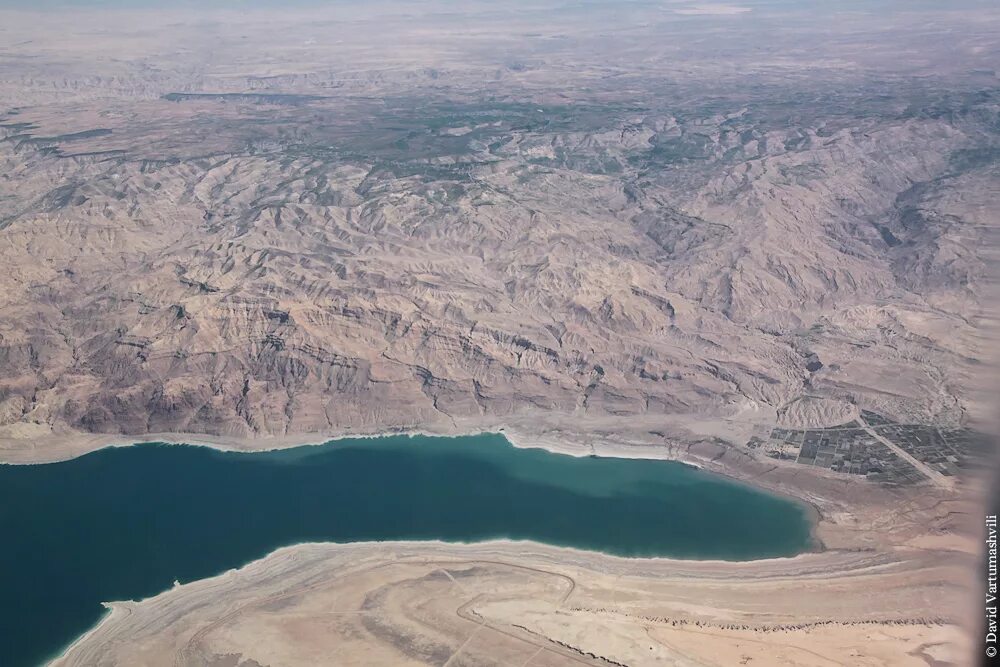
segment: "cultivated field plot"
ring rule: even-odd
[[[874,428],[876,432],[896,444],[915,458],[927,464],[944,475],[951,476],[960,474],[963,469],[970,469],[985,458],[989,451],[989,443],[984,435],[968,429],[939,429],[931,426],[908,424],[890,424]]]
[[[916,483],[927,479],[924,474],[878,439],[884,438],[933,470],[945,476],[956,476],[981,464],[990,452],[990,444],[986,435],[967,428],[942,428],[924,424],[899,424],[887,417],[862,409],[861,418],[869,428],[855,420],[831,428],[803,429],[774,428],[766,441],[755,438],[747,445],[749,449],[759,450],[772,458],[827,469],[834,472],[864,476],[868,479],[890,485]]]
[[[892,485],[917,483],[926,479],[924,475],[878,440],[856,422],[856,420],[833,428],[800,430],[793,429],[773,428],[768,441],[759,441],[748,445],[753,449],[760,448],[768,457],[784,460],[792,460],[798,464],[814,466],[840,473],[864,476],[870,480]]]

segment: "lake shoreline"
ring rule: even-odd
[[[295,521],[279,522],[290,526],[307,517],[329,515],[323,508],[350,507],[357,491],[377,488],[383,479],[401,491],[387,496],[412,497],[445,505],[424,515],[450,517],[449,507],[468,506],[460,522],[420,521],[411,530],[408,505],[392,499],[366,504],[359,523],[337,520],[332,533],[315,523],[276,532],[271,538],[262,538],[259,531],[236,530],[232,544],[247,543],[249,551],[231,553],[217,564],[230,569],[306,539],[339,544],[378,540],[417,543],[438,539],[450,545],[472,545],[499,540],[526,541],[571,547],[599,556],[644,560],[654,556],[675,561],[738,563],[816,552],[816,524],[807,504],[668,457],[611,457],[602,452],[572,456],[496,431],[467,438],[394,434],[382,437],[340,438],[318,445],[255,451],[188,443],[152,442],[110,446],[58,464],[4,466],[8,499],[28,517],[29,508],[51,506],[48,493],[34,494],[30,488],[54,488],[39,481],[55,477],[62,481],[59,497],[87,499],[78,509],[112,532],[111,536],[143,533],[149,521],[132,511],[113,521],[119,507],[175,507],[177,511],[148,509],[149,516],[176,517],[165,553],[177,552],[177,567],[188,567],[189,538],[205,528],[242,524],[226,518],[243,516],[232,504],[245,502],[243,492],[218,496],[214,480],[224,477],[241,490],[255,489],[251,496],[268,517],[298,510]],[[93,604],[161,592],[165,574],[191,582],[224,571],[210,566],[198,570],[168,569],[144,588],[109,589],[93,597]],[[597,523],[581,520],[550,533],[545,527],[571,524],[531,520],[532,512],[549,509],[554,517],[571,516],[577,509]],[[420,490],[439,483],[439,470],[451,470],[455,480],[469,480],[429,494]],[[35,606],[25,619],[50,618],[46,623],[57,623],[46,607]],[[705,533],[700,527],[708,523],[722,526],[734,516],[737,523],[729,529]],[[36,520],[56,526],[62,514],[55,508]],[[45,541],[14,530],[13,535],[24,534],[23,550]],[[145,554],[126,538],[119,553]],[[172,480],[185,479],[182,502],[176,490],[161,494],[154,489],[181,489]],[[81,549],[79,567],[93,559],[92,549]],[[350,461],[367,461],[356,478]],[[104,581],[106,566],[96,567],[95,581]],[[280,467],[263,474],[258,462]],[[512,500],[510,510],[497,511],[505,498]],[[667,522],[659,531],[647,529],[663,519]],[[8,588],[16,596],[20,587],[12,579]],[[504,514],[526,518],[509,523]],[[59,569],[61,560],[43,567]],[[511,476],[510,486],[497,474]],[[674,489],[661,496],[657,488]]]
[[[132,446],[152,442],[200,446],[228,452],[255,453],[278,451],[300,447],[316,446],[347,439],[375,439],[394,436],[409,437],[422,436],[431,437],[458,438],[493,433],[503,434],[515,447],[523,449],[535,448],[576,457],[594,456],[594,450],[557,439],[522,431],[503,425],[487,425],[458,429],[410,428],[394,428],[385,430],[341,431],[328,434],[308,433],[281,436],[243,437],[199,433],[165,432],[137,434],[98,434],[84,433],[40,435],[39,439],[46,439],[58,443],[39,453],[35,448],[0,448],[0,465],[41,465],[71,460],[102,449]],[[606,451],[596,455],[601,457],[675,460],[699,468],[704,468],[702,464],[666,456],[657,456],[658,450],[651,448],[616,447],[615,443],[608,442],[602,444]],[[524,438],[532,438],[535,442],[527,443]]]
[[[251,568],[260,567],[265,563],[300,550],[319,547],[397,548],[428,549],[496,548],[514,551],[526,548],[538,548],[567,553],[583,559],[606,559],[610,561],[691,564],[724,567],[736,564],[761,564],[769,562],[794,561],[814,552],[803,552],[794,556],[767,558],[739,561],[712,559],[695,559],[660,557],[635,557],[621,556],[598,551],[549,544],[535,541],[500,538],[480,541],[460,542],[437,540],[367,540],[350,542],[320,541],[302,542],[278,547],[264,556],[214,575],[176,585],[150,596],[136,600],[107,601],[102,603],[107,610],[96,624],[43,664],[50,665],[56,664],[76,646],[85,642],[100,631],[102,626],[113,622],[120,616],[128,616],[127,606],[153,603],[177,589],[194,584],[207,585]]]
[[[618,446],[610,442],[599,448],[567,442],[567,438],[513,432],[507,428],[483,428],[458,434],[419,430],[358,434],[346,433],[324,439],[317,436],[295,436],[261,447],[261,441],[212,436],[190,437],[184,434],[152,434],[140,438],[106,437],[103,443],[64,460],[109,447],[125,447],[151,442],[186,445],[236,453],[274,452],[299,447],[316,447],[346,439],[375,439],[391,436],[461,437],[472,434],[499,433],[512,445],[520,449],[536,449],[583,458],[590,457],[636,458],[672,461],[693,467],[755,490],[791,500],[807,511],[813,546],[794,556],[733,561],[708,559],[625,557],[594,550],[583,550],[528,541],[501,539],[466,543],[418,540],[375,542],[306,542],[279,547],[261,558],[214,576],[185,583],[180,588],[230,575],[287,552],[319,545],[350,547],[375,543],[387,547],[401,544],[414,549],[471,549],[494,546],[510,552],[512,558],[521,547],[553,550],[563,554],[583,554],[596,564],[661,562],[683,567],[715,567],[729,571],[750,567],[766,567],[773,562],[790,566],[804,558],[837,559],[846,551],[867,551],[868,547],[858,547],[865,535],[851,531],[849,541],[830,549],[821,534],[825,529],[838,526],[838,521],[827,517],[824,497],[813,494],[808,488],[792,488],[763,476],[749,477],[741,467],[719,465],[714,461],[695,456],[668,456],[663,448],[641,446]],[[59,664],[73,649],[118,620],[121,612],[129,605],[147,603],[171,592],[172,588],[138,602],[107,602],[108,612],[91,628],[68,645],[47,664]],[[864,510],[880,504],[862,494],[849,500],[849,506]],[[886,553],[882,547],[874,552]],[[877,541],[882,538],[871,533]]]
[[[539,449],[552,453],[582,458],[588,457],[657,460],[671,461],[724,477],[732,482],[791,501],[805,508],[811,525],[812,545],[809,551],[823,552],[826,547],[818,531],[824,519],[823,509],[805,493],[795,493],[795,489],[780,488],[757,479],[749,479],[724,466],[707,466],[705,462],[664,452],[663,448],[641,445],[628,446],[604,440],[599,453],[594,445],[574,445],[565,435],[553,436],[516,430],[504,425],[442,430],[429,428],[391,429],[385,431],[341,432],[330,435],[298,434],[277,437],[245,438],[207,434],[167,433],[153,433],[134,436],[78,433],[64,438],[73,445],[56,449],[47,456],[6,457],[11,450],[0,450],[0,465],[43,465],[68,461],[103,449],[122,448],[151,443],[204,447],[224,452],[252,454],[282,451],[303,447],[317,447],[350,439],[377,439],[391,437],[425,437],[460,438],[498,433],[517,449]]]
[[[314,433],[299,433],[280,436],[244,437],[200,433],[96,434],[78,432],[47,435],[54,443],[41,452],[33,448],[9,448],[10,437],[0,437],[0,465],[37,465],[68,460],[105,448],[133,446],[147,442],[201,446],[228,452],[268,452],[323,444],[351,438],[379,438],[391,436],[423,436],[456,438],[499,432],[515,447],[522,449],[535,448],[576,457],[593,456],[674,461],[722,476],[732,481],[794,502],[804,507],[811,523],[812,543],[810,550],[821,552],[827,548],[823,533],[828,511],[809,485],[820,479],[809,480],[811,469],[807,474],[807,484],[803,486],[799,475],[792,485],[734,465],[728,460],[720,463],[715,457],[692,455],[691,448],[666,447],[632,441],[625,421],[615,419],[610,423],[624,432],[624,439],[613,440],[588,433],[567,430],[562,421],[551,422],[530,414],[518,426],[502,421],[483,423],[478,420],[453,425],[435,424],[419,427],[394,427],[382,430],[368,429],[334,431],[328,434]],[[700,425],[691,431],[732,436],[732,431],[743,432],[747,427],[726,419],[709,419],[699,416]],[[866,485],[865,480],[849,479],[849,484]],[[852,504],[868,505],[861,493],[862,500],[852,499]],[[688,429],[687,416],[680,416],[679,423]]]
[[[92,664],[117,653],[127,655],[134,646],[167,664],[176,657],[204,660],[207,640],[216,654],[230,653],[231,643],[218,648],[219,627],[225,641],[245,642],[255,636],[252,624],[241,632],[242,640],[229,638],[227,627],[240,627],[242,618],[264,615],[268,629],[278,622],[271,605],[307,604],[308,613],[348,622],[351,616],[325,616],[329,608],[318,600],[340,600],[324,592],[391,568],[417,571],[409,581],[434,581],[427,576],[461,572],[467,568],[499,568],[513,576],[518,572],[541,573],[572,582],[554,613],[587,622],[609,623],[620,631],[624,623],[638,623],[637,631],[645,637],[645,627],[676,628],[682,634],[689,617],[688,590],[694,591],[704,610],[731,607],[756,609],[761,590],[803,590],[803,611],[778,595],[766,612],[756,611],[746,620],[765,632],[742,636],[758,646],[774,641],[779,652],[789,632],[808,641],[826,641],[857,632],[857,624],[885,633],[892,628],[912,627],[896,640],[903,647],[913,647],[914,640],[944,632],[956,636],[954,611],[945,606],[942,616],[927,615],[932,607],[911,607],[900,603],[905,597],[897,584],[901,576],[934,590],[929,580],[951,570],[948,556],[920,550],[906,552],[839,550],[752,561],[692,561],[663,558],[626,558],[521,540],[493,540],[468,544],[433,541],[402,542],[302,543],[278,549],[239,568],[177,586],[143,600],[111,603],[100,621],[46,664],[56,667]],[[612,610],[591,605],[614,604],[613,600],[588,602],[597,591],[614,591],[623,587],[655,613],[651,616],[607,616]],[[504,611],[462,585],[453,585],[459,611],[474,603],[476,617]],[[497,622],[517,628],[537,618],[536,606],[528,604],[526,619],[518,606],[509,609],[514,618],[488,618],[490,626]],[[396,577],[384,574],[369,586],[395,585]],[[824,591],[835,589],[845,594],[836,604],[829,603]],[[718,599],[701,600],[710,591],[724,591]],[[715,632],[724,632],[732,627],[719,620]],[[587,636],[597,641],[603,633],[595,632]],[[585,587],[578,598],[577,581]],[[368,612],[336,611],[342,615]]]
[[[436,540],[367,540],[348,542],[324,541],[308,541],[278,547],[264,556],[211,576],[180,583],[153,595],[136,600],[107,601],[102,603],[106,611],[97,623],[43,663],[48,666],[58,666],[77,646],[82,645],[101,633],[105,627],[130,614],[129,608],[138,605],[155,604],[177,590],[192,586],[209,586],[253,569],[264,568],[269,563],[304,550],[320,548],[394,549],[429,550],[493,549],[515,553],[527,550],[541,550],[565,554],[572,560],[594,563],[614,564],[620,567],[645,564],[701,568],[724,570],[747,567],[753,568],[796,563],[824,552],[804,551],[797,555],[743,560],[674,558],[668,557],[622,556],[599,551],[551,544],[530,540],[499,538],[479,541],[463,542]]]

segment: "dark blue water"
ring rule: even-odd
[[[803,506],[680,464],[663,461],[573,457],[512,447],[502,435],[489,434],[457,438],[395,437],[350,440],[277,452],[238,454],[197,447],[154,444],[102,450],[71,461],[33,466],[0,466],[0,665],[11,667],[42,662],[96,623],[104,611],[100,602],[150,597],[180,582],[208,577],[264,556],[278,547],[306,541],[419,540],[477,541],[492,538],[526,539],[629,556],[742,559],[793,555],[811,547],[810,523]]]

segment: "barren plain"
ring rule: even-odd
[[[681,3],[347,4],[333,8],[0,10],[0,462],[33,463],[69,458],[108,444],[162,439],[258,450],[359,433],[505,431],[515,442],[577,453],[678,458],[812,502],[826,551],[783,561],[735,564],[628,561],[529,544],[302,545],[209,581],[189,583],[140,603],[124,603],[60,659],[66,664],[572,664],[965,664],[970,625],[967,572],[974,559],[980,470],[993,456],[979,434],[992,431],[1000,137],[1000,11],[988,3],[960,1],[939,8],[921,3]]]
[[[805,555],[782,562],[718,563],[620,559],[526,543],[488,543],[477,545],[359,543],[347,545],[306,545],[282,550],[239,571],[179,587],[141,603],[116,603],[104,621],[53,664],[237,665],[392,664],[423,665],[913,665],[963,664],[966,639],[956,621],[930,610],[926,601],[946,593],[962,575],[962,559],[947,562],[915,552],[904,557],[868,552]]]

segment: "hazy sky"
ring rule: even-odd
[[[703,0],[569,0],[562,2],[527,0],[496,0],[492,4],[499,8],[534,7],[542,6],[559,7],[582,7],[600,5],[676,9],[686,14],[735,15],[756,10],[793,10],[823,13],[830,11],[849,11],[950,10],[966,10],[976,8],[996,8],[996,0]],[[280,9],[291,5],[300,6],[336,7],[351,4],[389,4],[404,5],[414,8],[424,6],[437,8],[450,7],[460,11],[467,3],[457,0],[184,0],[0,0],[0,8],[35,9],[86,8],[104,9],[111,8],[191,8],[214,9],[247,7]]]

